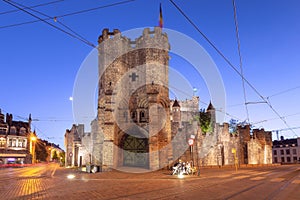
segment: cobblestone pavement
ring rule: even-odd
[[[240,169],[236,172],[233,168],[211,169],[201,169],[201,176],[186,176],[181,179],[176,176],[172,176],[169,171],[159,171],[147,173],[127,173],[116,171],[106,172],[91,174],[79,171],[80,170],[62,168],[55,164],[48,164],[22,168],[10,168],[0,169],[0,199],[70,199],[74,200],[79,199],[288,199],[299,199],[300,193],[300,165],[278,166],[254,168],[246,168]],[[75,175],[74,179],[67,179],[68,174]]]

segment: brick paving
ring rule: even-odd
[[[238,199],[242,197],[246,198],[251,196],[250,191],[258,191],[265,190],[261,197],[268,197],[269,194],[274,200],[276,196],[284,195],[284,193],[276,193],[280,187],[287,191],[291,188],[289,199],[293,199],[294,196],[300,195],[300,171],[298,166],[279,166],[263,168],[249,168],[241,169],[237,172],[233,169],[201,169],[201,176],[186,176],[182,179],[171,175],[169,171],[160,171],[145,173],[127,173],[114,170],[114,171],[91,174],[72,169],[61,168],[53,164],[30,167],[23,168],[3,169],[0,170],[0,199],[70,199],[74,200],[79,199],[199,199],[200,197],[206,199]],[[75,174],[75,179],[67,179],[68,174]],[[235,189],[230,187],[235,185]]]

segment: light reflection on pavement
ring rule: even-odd
[[[10,168],[0,169],[0,199],[70,199],[74,200],[79,199],[200,199],[236,199],[298,199],[300,192],[300,165],[243,168],[236,171],[232,168],[225,168],[201,169],[201,176],[186,176],[182,179],[178,179],[177,176],[171,176],[169,171],[160,171],[147,173],[133,174],[115,171],[92,174],[81,172],[77,170],[64,168],[52,163],[53,164],[45,164],[22,168]],[[71,174],[75,175],[74,180],[66,177]]]

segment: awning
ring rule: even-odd
[[[22,157],[26,157],[26,154],[0,154],[0,157],[7,157],[5,158],[10,157],[19,157],[17,158]]]

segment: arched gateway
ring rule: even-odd
[[[119,147],[119,151],[122,151],[119,153],[121,160],[122,161],[118,163],[122,165],[120,166],[131,167],[139,167],[148,169],[149,167],[149,141],[147,137],[136,128],[134,129],[130,129],[123,134]]]

